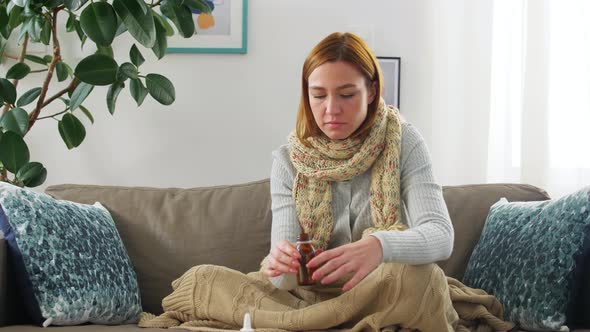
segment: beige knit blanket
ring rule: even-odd
[[[162,300],[164,313],[159,316],[143,313],[138,326],[164,328],[174,327],[198,331],[214,331],[239,330],[242,326],[244,314],[250,312],[253,328],[258,332],[273,331],[332,330],[349,331],[417,331],[430,332],[453,331],[508,331],[514,324],[502,321],[503,308],[497,299],[481,290],[471,289],[454,279],[445,277],[443,272],[435,263],[417,266],[394,263],[383,263],[350,291],[342,293],[338,285],[301,287],[291,291],[277,289],[258,271],[247,275],[225,267],[209,265],[195,266],[172,283],[173,292]]]

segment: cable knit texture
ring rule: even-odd
[[[340,331],[420,331],[424,332],[461,331],[506,331],[512,328],[513,324],[502,321],[502,306],[495,298],[482,291],[469,288],[454,279],[445,277],[443,272],[436,264],[412,265],[393,263],[383,263],[351,290],[343,293],[338,287],[342,285],[302,287],[289,291],[277,289],[259,271],[247,275],[225,267],[209,265],[202,265],[194,267],[172,283],[173,292],[161,302],[165,313],[159,316],[141,314],[139,327],[175,327],[199,331],[239,330],[245,313],[250,313],[253,327],[257,332],[276,331],[296,331],[336,329]]]
[[[370,194],[371,215],[374,226],[364,230],[364,235],[378,231],[406,230],[407,226],[400,224],[400,166],[401,128],[397,109],[387,107],[381,98],[374,125],[365,139],[353,138],[341,140],[333,140],[323,136],[307,138],[307,147],[293,132],[289,138],[291,149],[291,160],[297,172],[294,182],[293,198],[295,202],[298,220],[303,231],[312,237],[317,248],[326,249],[332,233],[333,226],[331,181],[347,181],[365,172],[372,167]]]

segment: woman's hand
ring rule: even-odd
[[[284,273],[289,273],[293,274],[297,273],[300,265],[299,260],[301,257],[294,244],[284,240],[280,240],[272,247],[263,270],[263,274],[268,277],[276,277],[281,275]]]
[[[313,280],[320,280],[322,284],[328,284],[338,280],[351,272],[354,276],[345,283],[342,289],[344,291],[348,291],[358,284],[362,279],[379,266],[383,259],[382,247],[380,241],[376,238],[372,236],[368,236],[355,242],[322,252],[312,259],[306,266],[313,268],[319,267],[312,275]]]

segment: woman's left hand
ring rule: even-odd
[[[379,266],[383,258],[382,248],[379,240],[372,236],[367,236],[355,242],[322,252],[308,262],[307,267],[314,268],[321,266],[313,273],[312,278],[319,281],[323,284],[329,284],[340,279],[350,273],[354,274],[352,278],[344,284],[342,290],[347,291],[351,289],[359,283],[362,279]]]

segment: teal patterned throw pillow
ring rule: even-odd
[[[586,280],[582,274],[590,243],[590,186],[560,199],[538,202],[508,202],[503,198],[492,206],[480,239],[469,261],[463,282],[470,287],[480,288],[497,297],[505,308],[505,318],[525,329],[552,331],[567,330],[565,324],[570,321],[576,292]]]
[[[13,263],[20,293],[34,322],[40,325],[72,325],[84,323],[117,324],[136,322],[142,309],[136,275],[113,220],[108,211],[99,203],[87,205],[53,199],[49,196],[0,182],[0,229],[7,241],[9,254]]]

